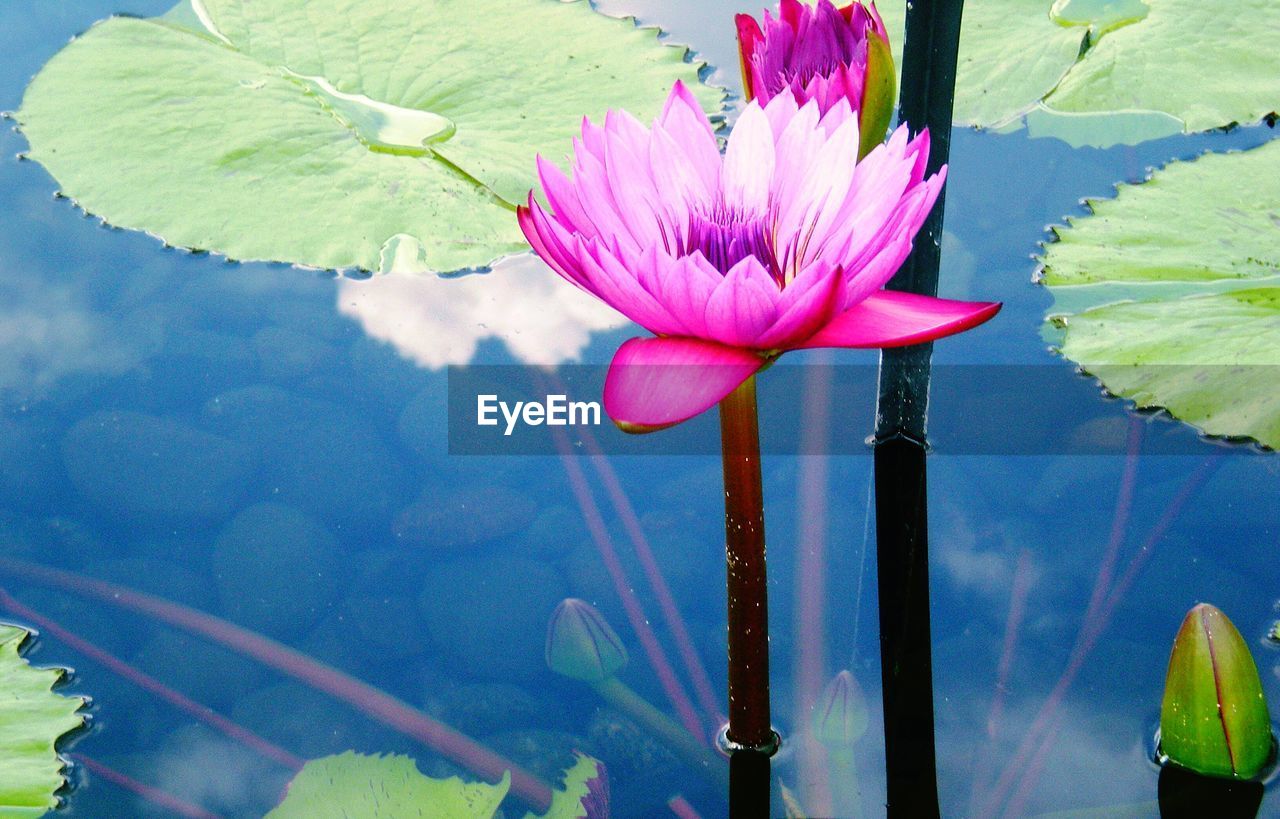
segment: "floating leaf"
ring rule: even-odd
[[[576,763],[565,773],[561,788],[554,791],[552,803],[547,812],[539,816],[529,812],[524,819],[595,819],[608,816],[609,792],[603,767],[599,761],[582,753],[576,753]]]
[[[1161,714],[1161,749],[1173,763],[1206,776],[1250,779],[1260,774],[1271,758],[1273,744],[1268,711],[1257,668],[1246,644],[1236,628],[1220,610],[1208,604],[1198,604],[1186,615],[1172,647]]]
[[[267,815],[268,819],[320,819],[347,817],[377,817],[381,819],[399,819],[403,817],[422,817],[426,819],[488,819],[495,814],[510,785],[509,773],[497,784],[467,782],[456,776],[445,779],[434,779],[421,774],[412,759],[404,756],[363,755],[350,751],[308,762],[289,784],[283,801]]]
[[[492,819],[509,790],[510,773],[494,784],[468,782],[456,776],[438,780],[421,774],[412,758],[396,755],[364,755],[350,751],[308,762],[289,784],[283,801],[267,815],[267,819],[340,819],[354,816],[375,819]],[[561,789],[554,790],[550,809],[540,817],[528,812],[525,819],[583,819],[607,816],[608,790],[603,768],[597,760],[579,753],[574,764],[565,774]]]
[[[53,692],[53,687],[63,675],[63,670],[32,668],[20,654],[29,632],[15,626],[0,623],[0,816],[16,819],[41,816],[58,805],[55,793],[64,784],[63,763],[54,747],[58,738],[81,725],[84,719],[78,712],[85,702],[82,698],[62,696]]]
[[[1163,407],[1176,417],[1214,435],[1253,438],[1271,447],[1280,447],[1280,393],[1275,388],[1280,355],[1280,184],[1280,140],[1246,152],[1205,156],[1195,161],[1171,164],[1141,185],[1120,185],[1115,199],[1089,202],[1093,215],[1072,220],[1045,249],[1043,278],[1057,301],[1050,317],[1053,334],[1060,336],[1060,351],[1102,381],[1107,389],[1144,407]]]
[[[585,114],[598,118],[610,107],[625,108],[643,119],[656,115],[675,79],[695,87],[708,110],[718,110],[723,94],[698,82],[699,64],[685,61],[685,50],[657,44],[657,31],[596,13],[585,0],[310,0],[188,0],[162,18],[113,18],[94,26],[52,59],[30,84],[16,118],[31,143],[30,156],[46,166],[70,198],[114,225],[148,231],[175,245],[218,252],[242,260],[281,260],[323,268],[443,272],[486,264],[498,256],[525,248],[512,208],[532,187],[535,154],[565,156]]]
[[[955,122],[987,128],[1007,127],[1026,115],[1033,135],[1058,137],[1074,145],[1104,146],[1257,121],[1280,108],[1280,53],[1273,46],[1271,34],[1280,28],[1280,6],[1270,0],[1241,0],[1226,8],[1197,0],[988,0],[965,5],[957,72]],[[900,57],[905,0],[883,0],[878,4],[889,28],[896,57]]]

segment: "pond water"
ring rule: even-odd
[[[163,248],[153,237],[106,228],[53,195],[57,186],[37,163],[18,161],[25,139],[4,128],[0,146],[0,554],[143,590],[260,632],[405,701],[552,781],[576,748],[607,763],[616,817],[668,816],[667,800],[680,795],[704,817],[726,815],[723,793],[584,684],[552,674],[542,659],[547,616],[565,596],[592,601],[619,633],[631,656],[621,680],[674,716],[587,522],[595,509],[647,620],[686,688],[690,679],[633,541],[642,532],[719,701],[725,675],[720,462],[712,456],[625,456],[599,466],[587,458],[449,456],[446,445],[446,364],[577,360],[601,364],[635,331],[525,259],[457,280],[355,280],[273,264],[237,264]],[[1123,805],[1134,816],[1156,815],[1157,769],[1148,761],[1171,640],[1186,609],[1203,599],[1227,611],[1255,650],[1270,701],[1280,704],[1280,656],[1263,644],[1280,596],[1280,463],[1272,456],[1194,440],[1174,455],[1103,454],[935,455],[929,461],[935,708],[939,785],[944,816],[1026,815]],[[45,627],[32,660],[76,669],[67,690],[93,696],[93,725],[69,750],[90,760],[76,766],[64,814],[83,817],[176,815],[93,768],[100,765],[219,816],[260,816],[275,803],[292,772],[247,741],[236,741],[124,675],[114,657],[303,760],[347,750],[406,753],[433,776],[459,771],[422,744],[296,677],[123,606],[56,588],[9,564],[0,585],[30,612],[3,618],[35,626],[31,611],[92,643],[93,657]],[[937,346],[937,362],[1072,368],[1048,352],[1039,330],[1051,297],[1031,281],[1046,226],[1171,159],[1258,145],[1274,135],[1260,127],[1107,149],[1072,149],[1057,140],[959,130],[953,138],[941,294],[1006,302],[996,321]],[[870,721],[849,765],[863,816],[880,815],[884,789],[869,453],[829,457],[770,456],[766,459],[775,722],[789,736],[808,719],[798,705],[839,670],[850,669],[863,693]],[[70,37],[109,13],[160,14],[169,0],[7,1],[0,10],[0,109],[15,110],[27,81]],[[738,87],[731,13],[758,3],[609,0],[602,8],[660,25],[719,67],[711,79]],[[1085,389],[1039,396],[1045,412],[1064,419],[1105,415],[1105,433],[1126,436],[1127,406]],[[824,803],[814,754],[792,744],[773,772],[810,805]],[[872,430],[874,395],[838,395],[831,435],[860,440]],[[800,424],[805,395],[775,396],[760,424],[765,435]],[[1119,587],[1095,640],[1079,638],[1101,571],[1103,592]],[[1152,433],[1175,422],[1142,416],[1131,428]],[[840,353],[827,360],[872,365],[874,353]],[[703,729],[716,727],[692,696]],[[1261,813],[1280,812],[1270,793]]]

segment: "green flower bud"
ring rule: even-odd
[[[1248,779],[1258,776],[1271,760],[1273,743],[1268,711],[1256,665],[1241,634],[1221,611],[1208,604],[1199,604],[1187,614],[1175,640],[1169,665],[1161,714],[1161,748],[1172,763],[1207,776]]]
[[[864,734],[868,726],[868,713],[863,693],[851,671],[843,670],[827,684],[815,708],[813,726],[814,736],[828,748],[843,748],[851,746]]]
[[[592,683],[600,682],[614,676],[628,661],[626,649],[616,633],[593,606],[581,599],[567,598],[558,605],[549,620],[545,651],[546,661],[552,670],[562,675]]]

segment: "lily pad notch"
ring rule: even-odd
[[[217,253],[239,261],[277,261],[324,269],[411,273],[479,268],[525,247],[512,210],[533,185],[534,156],[565,156],[585,114],[597,118],[610,108],[628,109],[642,119],[656,115],[675,80],[686,82],[707,111],[721,112],[725,92],[699,80],[704,64],[691,59],[687,48],[660,43],[658,30],[596,12],[586,0],[376,0],[310,0],[186,0],[157,18],[113,17],[96,24],[52,58],[29,85],[16,118],[30,145],[28,156],[46,166],[68,198],[111,225],[145,231],[174,246]]]
[[[84,724],[86,718],[79,711],[87,702],[85,698],[64,696],[53,691],[65,675],[64,669],[32,667],[23,656],[32,632],[23,628],[0,622],[0,816],[16,818],[41,816],[59,806],[58,792],[66,783],[65,773],[66,763],[56,750],[59,739]]]
[[[1144,183],[1119,185],[1114,199],[1088,201],[1091,213],[1054,230],[1056,240],[1045,245],[1040,276],[1056,302],[1046,319],[1045,334],[1060,353],[1100,380],[1108,391],[1143,408],[1160,408],[1211,436],[1252,439],[1271,449],[1280,448],[1280,393],[1275,388],[1280,370],[1280,184],[1280,139],[1247,151],[1205,155],[1193,161],[1171,163]]]

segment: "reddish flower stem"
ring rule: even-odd
[[[1114,613],[1120,602],[1154,551],[1155,547],[1172,526],[1187,504],[1215,472],[1223,456],[1219,451],[1206,459],[1188,479],[1150,532],[1105,600],[1093,622],[1084,624],[1067,666],[1038,712],[1026,734],[976,816],[994,816],[1017,783],[1019,792],[1014,799],[1025,800],[1030,786],[1024,782],[1032,772],[1031,766],[1038,759],[1042,765],[1059,723],[1057,714],[1066,694]],[[1019,783],[1019,774],[1025,771],[1023,782]]]
[[[1089,629],[1095,622],[1101,610],[1106,594],[1111,586],[1120,551],[1124,541],[1132,509],[1143,427],[1143,422],[1135,416],[1130,418],[1125,466],[1118,492],[1112,526],[1104,559],[1101,564],[1085,614],[1083,630]]]
[[[0,571],[95,599],[140,613],[201,636],[247,656],[349,704],[374,719],[418,741],[491,782],[511,771],[511,791],[540,812],[549,808],[552,796],[551,787],[523,768],[393,696],[287,646],[225,620],[185,606],[112,583],[21,560],[0,558]]]
[[[649,623],[642,606],[627,577],[584,474],[562,431],[556,429],[554,437],[573,494],[622,604],[627,617],[664,691],[676,710],[682,724],[689,733],[701,741],[704,735],[696,710],[676,675],[666,654]]]
[[[702,819],[700,815],[686,799],[682,795],[678,794],[671,797],[667,803],[673,814],[681,819]]]
[[[633,507],[612,465],[588,428],[583,427],[581,436],[586,452],[593,456],[590,460],[604,487],[633,546],[647,580],[652,588],[665,623],[675,643],[683,665],[691,681],[700,707],[718,728],[724,719],[707,671],[694,646],[685,623]],[[572,451],[562,436],[557,436],[557,447],[563,457],[569,457]],[[560,391],[567,392],[567,388],[556,375],[550,373],[549,378]],[[632,585],[624,574],[622,588],[630,590]],[[595,506],[591,492],[584,495],[591,505]],[[694,733],[701,740],[706,738],[705,732]],[[682,688],[678,697],[686,699]],[[647,617],[643,622],[647,629]]]
[[[748,748],[771,749],[775,741],[770,718],[768,648],[768,620],[764,515],[755,380],[753,375],[720,402],[725,505],[728,616],[728,693],[729,709],[728,740]]]
[[[70,755],[74,762],[83,766],[93,774],[121,788],[129,791],[170,812],[189,819],[220,819],[219,815],[151,786],[146,785],[88,756],[79,753]]]
[[[989,738],[995,739],[1003,714],[1003,708],[1015,652],[1022,622],[1025,615],[1027,599],[1031,588],[1033,577],[1030,551],[1025,549],[1018,556],[1010,594],[1010,602],[1001,654],[997,668],[997,682],[987,721],[987,733]]]
[[[1019,554],[1011,587],[1009,608],[1001,653],[998,663],[996,684],[986,723],[987,742],[980,756],[972,782],[968,815],[977,815],[980,800],[994,773],[994,743],[999,735],[1013,662],[1028,598],[1034,577],[1030,550],[1024,548]]]
[[[272,743],[254,732],[226,718],[204,705],[189,698],[147,674],[63,627],[57,622],[24,605],[0,588],[0,607],[21,618],[30,622],[76,651],[167,702],[196,719],[201,721],[234,740],[289,769],[298,770],[305,764],[304,760]]]
[[[603,455],[594,437],[584,428],[583,437],[587,450],[596,456],[592,461],[631,541],[646,577],[652,587],[665,623],[670,632],[701,709],[718,727],[724,720],[723,711],[717,699],[708,674],[692,642],[688,630],[657,562],[638,518],[609,461]]]

